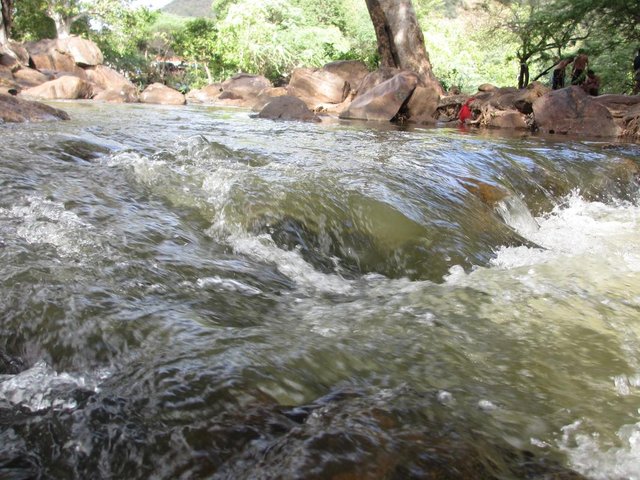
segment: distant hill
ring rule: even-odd
[[[212,3],[212,0],[173,0],[161,9],[164,12],[178,16],[187,17],[200,17],[213,18],[214,14],[211,7]]]

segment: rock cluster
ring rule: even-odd
[[[472,110],[469,123],[478,127],[537,130],[541,132],[596,137],[624,137],[634,140],[640,140],[640,96],[610,95],[591,97],[577,86],[554,91],[535,81],[525,89],[499,88],[489,84],[481,85],[473,96],[459,94],[442,96],[420,80],[414,72],[383,67],[370,73],[364,63],[357,61],[336,61],[319,68],[299,68],[292,70],[288,85],[276,87],[265,77],[240,73],[220,83],[215,83],[184,95],[178,91],[156,82],[141,92],[125,76],[103,64],[103,54],[93,42],[79,37],[71,37],[63,40],[43,40],[22,45],[13,43],[0,52],[0,94],[12,94],[29,100],[88,99],[107,102],[136,102],[171,105],[198,104],[250,108],[259,113],[257,117],[285,120],[318,121],[322,115],[332,115],[345,119],[422,124],[457,123],[460,110],[466,104]]]

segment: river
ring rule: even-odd
[[[3,147],[0,172],[0,478],[230,478],[368,479],[387,478],[541,478],[640,479],[640,219],[637,145],[518,134],[510,136],[445,128],[409,128],[337,121],[312,124],[254,119],[247,111],[201,107],[169,107],[62,102],[72,121],[0,126]]]

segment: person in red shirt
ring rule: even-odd
[[[470,103],[474,100],[475,100],[475,97],[470,97],[463,105],[460,110],[458,115],[458,119],[461,124],[465,124],[467,120],[473,119],[472,118],[472,112],[470,107]]]

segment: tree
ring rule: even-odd
[[[42,29],[37,25],[43,17],[50,18],[55,27],[54,36],[58,38],[65,38],[70,36],[72,27],[79,19],[99,20],[103,22],[107,19],[113,19],[126,14],[127,7],[131,0],[20,0],[18,8],[21,19],[31,18],[31,24],[26,27],[32,30]]]
[[[442,87],[434,76],[428,54],[425,47],[424,38],[411,0],[365,0],[376,34],[380,62],[383,67],[397,68],[414,71],[425,85],[435,89],[439,94],[443,93]]]
[[[217,60],[217,47],[216,30],[214,22],[203,18],[198,18],[187,23],[183,29],[176,34],[173,45],[175,52],[186,59],[202,66],[206,74],[208,83],[211,84],[213,81],[209,63]]]
[[[14,0],[0,0],[2,15],[0,26],[0,46],[6,46],[11,36],[13,13],[13,4]]]
[[[585,21],[585,16],[576,14],[563,7],[563,3],[570,0],[486,0],[481,6],[494,20],[490,35],[497,29],[508,32],[513,37],[513,41],[518,45],[515,56],[519,64],[518,81],[518,88],[523,88],[528,85],[530,78],[530,68],[532,64],[538,62],[542,64],[548,61],[551,56],[561,57],[564,50],[572,47],[589,36],[590,32],[590,23]],[[548,70],[535,77],[536,79],[547,72]]]

